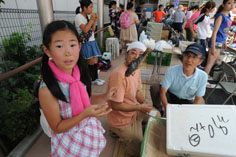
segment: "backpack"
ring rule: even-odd
[[[125,11],[121,17],[120,18],[120,24],[121,28],[126,29],[128,28],[133,24],[135,23],[131,23],[130,20],[130,12],[129,11]]]
[[[111,62],[108,58],[108,60],[103,58],[99,58],[98,61],[98,69],[100,69],[100,70],[105,72],[106,71],[112,66]]]

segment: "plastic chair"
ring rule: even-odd
[[[119,50],[120,46],[119,48],[119,42],[118,38],[107,38],[106,41],[106,51],[112,52],[111,53],[114,59],[119,56],[120,52]]]
[[[219,84],[223,90],[228,94],[230,94],[226,100],[224,101],[223,105],[231,98],[232,101],[234,105],[235,105],[234,101],[232,97],[232,96],[236,95],[236,83],[234,82],[236,78],[236,73],[234,68],[230,65],[224,62],[222,62],[223,75],[220,80],[216,85],[214,89],[212,90],[208,96],[207,95],[206,101],[206,103],[208,99],[213,93]]]

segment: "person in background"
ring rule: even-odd
[[[232,23],[229,11],[233,9],[234,5],[234,1],[232,0],[223,0],[223,2],[218,9],[214,17],[215,17],[215,20],[213,33],[212,35],[210,48],[208,56],[207,63],[205,69],[204,69],[207,74],[209,74],[211,69],[216,62],[220,55],[220,51],[221,49],[225,50],[227,47],[226,43],[226,39],[229,33],[229,29]]]
[[[42,46],[44,53],[42,61],[42,67],[41,72],[43,80],[41,81],[38,93],[40,105],[52,131],[51,134],[51,156],[99,156],[106,144],[106,140],[103,134],[105,131],[97,117],[105,115],[112,111],[108,108],[108,104],[99,105],[90,105],[89,97],[84,84],[80,80],[80,71],[78,65],[80,65],[81,60],[79,60],[81,44],[79,42],[79,36],[74,25],[66,21],[53,21],[46,26],[43,35],[43,46]]]
[[[186,15],[186,20],[189,20],[193,14],[197,11],[195,8],[195,6],[192,6],[192,8],[191,6],[189,10],[187,10]]]
[[[122,10],[120,9],[122,8],[117,8],[116,5],[117,4],[116,1],[111,1],[109,5],[109,14],[111,26],[115,35],[115,37],[118,37],[119,39],[120,31],[120,25],[119,18]]]
[[[147,117],[146,113],[150,112],[152,110],[152,106],[146,104],[143,96],[141,90],[142,85],[141,78],[141,73],[139,69],[135,70],[129,77],[125,77],[125,73],[130,63],[135,60],[146,51],[146,47],[143,43],[135,41],[130,44],[127,49],[127,54],[125,58],[125,63],[113,70],[109,77],[108,88],[114,87],[118,89],[115,95],[110,98],[110,105],[113,111],[107,116],[109,125],[110,126],[110,130],[118,136],[120,141],[125,147],[126,154],[132,156],[140,156],[141,143],[143,138],[142,121]],[[157,116],[160,117],[159,111]]]
[[[170,5],[170,8],[168,12],[168,18],[172,19],[172,15],[173,16],[175,12],[174,5]]]
[[[163,5],[159,5],[159,9],[154,12],[153,11],[153,16],[155,16],[156,17],[155,22],[161,23],[160,22],[162,21],[162,17],[163,19],[166,15],[164,11],[163,10]]]
[[[170,7],[168,4],[164,9],[164,11],[168,17],[168,14]]]
[[[208,79],[207,74],[203,71],[197,68],[201,63],[204,59],[203,47],[197,43],[193,43],[188,46],[183,54],[182,65],[178,65],[170,67],[166,72],[163,81],[162,79],[161,86],[157,84],[152,85],[150,89],[152,101],[153,101],[153,106],[155,106],[159,111],[163,112],[162,109],[163,107],[165,112],[168,104],[203,104],[203,96],[205,95],[207,80]],[[159,97],[160,94],[160,99]]]
[[[149,21],[150,20],[146,20],[146,21],[142,23],[142,26],[141,24],[138,30],[138,37],[139,37],[143,30],[145,33],[147,29],[147,25]]]
[[[193,39],[192,32],[190,28],[190,27],[194,27],[192,28],[195,32],[197,29],[197,25],[193,24],[192,26],[191,24],[200,14],[201,8],[205,6],[203,4],[200,8],[196,5],[192,11],[196,9],[196,12],[194,13],[193,14],[187,21],[184,27],[184,28],[186,32],[186,37],[188,41],[192,41]]]
[[[138,16],[139,20],[141,24],[147,20],[146,17],[145,11],[146,13],[146,11],[144,7],[145,6],[145,2],[141,2],[140,4],[141,5],[137,7],[135,11]]]
[[[197,34],[192,30],[191,29],[194,38],[198,40],[196,41],[201,44],[203,46],[204,50],[205,56],[207,56],[206,51],[206,39],[207,39],[210,26],[210,18],[209,14],[213,12],[215,8],[216,4],[215,2],[210,1],[208,2],[207,2],[203,8],[202,8],[200,16],[196,18],[196,19],[192,22],[198,26],[197,33]],[[201,65],[205,65],[205,62],[204,64]]]
[[[184,22],[186,18],[186,17],[183,11],[184,7],[183,9],[183,5],[179,5],[178,8],[178,9],[174,14],[172,17],[173,21],[174,19],[173,23],[173,27],[175,31],[176,29],[179,33],[181,32],[182,34],[183,30],[183,26],[182,28]]]
[[[80,34],[82,33],[87,34],[91,32],[91,36],[89,37],[88,41],[82,44],[81,52],[86,60],[88,61],[89,67],[89,72],[91,76],[92,80],[92,83],[98,85],[102,85],[106,82],[103,80],[98,78],[98,57],[101,57],[101,53],[98,46],[96,40],[95,42],[94,32],[96,28],[96,25],[98,17],[97,14],[93,13],[92,14],[93,4],[91,0],[81,0],[80,3],[81,7],[77,10],[82,10],[82,12],[76,15],[75,20],[75,25],[78,32]],[[90,15],[90,19],[88,19],[88,15]]]
[[[130,17],[130,21],[131,25],[130,24],[129,28],[122,28],[122,27],[121,25],[120,38],[122,41],[122,47],[123,51],[122,49],[123,52],[126,45],[126,43],[130,43],[134,41],[138,41],[138,37],[136,25],[138,25],[140,23],[138,17],[136,13],[134,12],[133,11],[134,6],[133,3],[129,2],[127,5],[127,10],[121,14],[120,18],[120,20],[125,13],[126,15],[126,12],[128,12]]]
[[[130,0],[130,1],[133,5],[135,8],[135,0]]]
[[[138,15],[140,23],[137,25],[138,36],[138,38],[140,33],[139,32],[139,28],[143,26],[143,24],[147,21],[145,11],[146,13],[145,7],[144,9],[145,2],[141,2],[140,5],[141,6],[138,6],[135,10],[136,14]]]

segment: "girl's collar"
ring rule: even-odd
[[[221,13],[227,16],[230,16],[229,11],[222,11]]]
[[[81,12],[81,16],[82,15],[86,18],[87,18],[87,14],[83,12]]]

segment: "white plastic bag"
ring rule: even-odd
[[[142,31],[139,38],[139,41],[143,41],[143,40],[147,39],[147,36],[144,31]]]
[[[148,48],[152,49],[152,51],[155,47],[155,40],[152,39],[148,40],[150,39],[145,39],[142,41],[144,45]]]
[[[159,51],[163,51],[163,47],[165,49],[172,49],[172,46],[164,40],[159,40],[161,41],[156,42],[155,46],[155,50]]]

